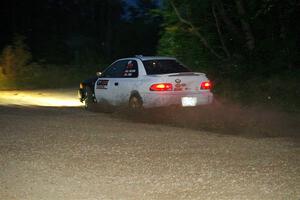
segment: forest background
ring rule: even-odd
[[[80,81],[94,75],[96,71],[101,71],[115,59],[136,55],[149,55],[172,56],[176,57],[190,68],[196,71],[205,72],[214,84],[214,93],[218,99],[237,102],[247,105],[259,104],[278,107],[291,111],[300,111],[300,105],[300,24],[300,0],[254,0],[250,1],[240,0],[164,0],[160,1],[146,0],[129,1],[115,0],[74,0],[66,1],[42,0],[38,1],[34,0],[21,1],[15,0],[5,0],[0,3],[0,20],[1,24],[0,41],[0,89],[40,88],[77,86]]]

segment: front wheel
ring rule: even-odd
[[[90,87],[85,87],[84,90],[85,97],[84,102],[85,109],[93,111],[91,110],[94,110],[95,104],[95,100],[94,95]]]

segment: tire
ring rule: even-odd
[[[95,99],[92,91],[90,87],[85,87],[84,92],[85,97],[84,102],[84,106],[86,110],[88,110],[93,111],[95,107]]]
[[[140,96],[136,94],[134,95],[132,95],[129,100],[129,109],[132,110],[137,111],[142,109],[143,107],[143,102]]]

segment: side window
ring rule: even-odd
[[[129,61],[124,60],[120,60],[122,61],[119,61],[113,64],[106,70],[104,72],[102,75],[102,77],[107,78],[118,78],[123,77],[123,73],[125,69],[125,67],[128,62]]]
[[[138,77],[138,64],[136,60],[128,60],[127,59],[125,68],[123,72],[123,77],[126,78],[134,78]]]

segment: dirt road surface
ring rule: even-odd
[[[76,92],[57,91],[32,91],[22,92],[18,91],[0,92],[0,200],[82,200],[119,199],[226,199],[230,200],[257,199],[285,199],[300,200],[300,147],[298,138],[288,137],[243,137],[237,134],[222,134],[204,131],[188,127],[184,128],[162,123],[147,123],[115,116],[116,114],[86,112],[80,105],[75,103]],[[35,106],[34,99],[40,99]],[[51,97],[50,104],[46,99]]]

